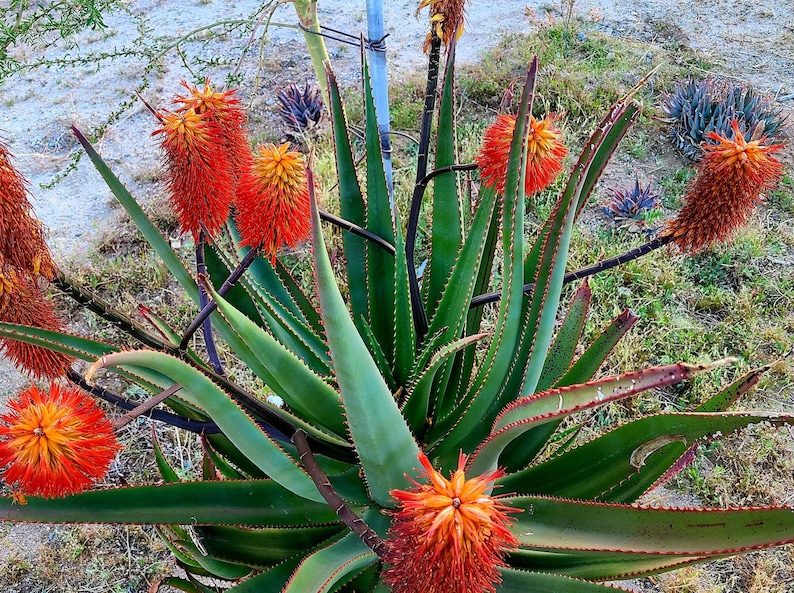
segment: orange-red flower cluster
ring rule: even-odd
[[[40,275],[48,279],[54,278],[56,268],[45,240],[45,232],[42,223],[32,215],[32,207],[28,197],[27,182],[11,163],[11,156],[6,146],[0,141],[0,253],[7,264],[34,276]]]
[[[767,137],[745,139],[739,128],[736,120],[732,124],[734,135],[733,139],[711,132],[706,136],[715,143],[703,144],[704,157],[698,165],[697,175],[684,197],[684,205],[676,218],[667,223],[662,235],[670,236],[679,250],[689,253],[694,253],[729,239],[747,220],[761,200],[761,193],[774,187],[781,178],[783,169],[781,164],[772,154],[782,148],[783,144],[766,144]]]
[[[31,326],[57,331],[62,330],[63,324],[56,314],[53,306],[40,287],[40,282],[50,280],[55,276],[57,269],[45,240],[45,232],[42,223],[34,217],[28,195],[27,182],[11,163],[11,157],[5,145],[0,142],[0,321]],[[17,366],[38,378],[52,378],[65,374],[71,363],[71,358],[42,347],[3,337],[0,341],[0,351]]]
[[[556,116],[550,115],[540,121],[531,116],[527,138],[527,169],[524,183],[526,196],[531,195],[548,187],[562,169],[567,151],[560,131],[554,124]],[[504,193],[511,144],[516,124],[516,116],[511,114],[501,114],[485,132],[481,151],[476,159],[484,184],[495,189],[500,194]]]
[[[420,0],[416,13],[427,7],[430,7],[430,21],[432,29],[425,39],[423,51],[427,52],[431,44],[433,33],[443,42],[444,46],[448,49],[453,39],[459,39],[463,32],[465,19],[465,0]]]
[[[3,478],[8,485],[26,495],[57,497],[86,490],[94,480],[104,477],[119,447],[111,424],[91,398],[78,389],[53,383],[48,394],[32,386],[20,393],[18,398],[9,402],[10,411],[0,416],[0,468],[5,467]]]
[[[267,144],[258,147],[250,174],[242,179],[237,202],[238,213],[236,219],[243,245],[254,247],[260,246],[263,252],[274,260],[278,249],[285,244],[293,247],[308,237],[311,228],[309,190],[306,168],[303,156],[298,152],[290,149],[290,142],[281,145]]]
[[[208,80],[202,90],[183,83],[189,94],[176,96],[177,110],[159,113],[161,127],[153,133],[161,135],[161,144],[166,160],[166,182],[169,192],[169,198],[183,230],[191,232],[196,239],[203,227],[210,237],[214,236],[227,220],[240,177],[250,164],[250,151],[245,135],[245,114],[234,91],[214,92]]]
[[[506,551],[517,546],[517,540],[509,530],[509,513],[517,512],[486,493],[494,481],[503,475],[503,471],[497,470],[466,480],[464,469],[467,458],[461,454],[458,468],[448,480],[435,470],[423,452],[418,457],[430,482],[426,484],[416,483],[409,491],[395,490],[391,493],[399,504],[387,543],[389,550],[385,559],[390,565],[383,574],[393,593],[494,593],[496,584],[500,582],[498,567],[505,565],[503,558]]]

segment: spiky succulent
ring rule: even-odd
[[[644,188],[640,183],[638,176],[633,187],[626,187],[610,188],[611,196],[609,200],[603,204],[603,212],[614,220],[620,222],[629,220],[640,222],[644,220],[645,215],[659,206],[660,195],[652,190],[652,179]]]
[[[364,59],[364,175],[359,175],[337,79],[328,71],[328,87],[341,219],[344,269],[332,266],[317,204],[311,167],[307,166],[314,283],[298,283],[279,259],[261,248],[243,246],[231,220],[216,240],[206,243],[202,268],[194,276],[83,135],[80,142],[140,231],[202,313],[182,332],[148,311],[154,334],[64,277],[66,289],[150,348],[122,350],[112,344],[37,327],[0,322],[0,338],[30,342],[92,363],[84,378],[72,368],[67,378],[110,400],[131,403],[91,384],[104,368],[152,396],[143,408],[154,417],[202,434],[202,473],[186,480],[177,474],[156,441],[152,444],[163,484],[93,490],[61,498],[0,496],[0,518],[14,521],[155,523],[186,576],[162,581],[187,593],[218,592],[196,577],[218,577],[228,593],[351,593],[508,593],[550,591],[605,593],[621,589],[601,584],[794,541],[794,514],[791,507],[719,509],[658,508],[637,502],[647,491],[683,467],[698,444],[758,423],[774,426],[794,425],[792,415],[725,411],[757,380],[763,369],[747,374],[689,412],[650,415],[586,438],[587,411],[656,388],[673,385],[723,364],[672,364],[606,378],[595,378],[610,352],[638,318],[626,309],[591,340],[585,330],[592,294],[586,281],[574,292],[563,315],[563,288],[575,224],[612,153],[641,110],[630,94],[614,104],[589,138],[546,222],[532,236],[526,235],[526,175],[534,171],[531,141],[537,58],[529,66],[507,153],[485,146],[482,157],[505,159],[504,183],[482,184],[475,211],[460,192],[455,165],[454,51],[448,52],[438,113],[435,171],[416,180],[406,228],[417,228],[428,177],[433,178],[430,262],[419,286],[412,254],[416,236],[403,230],[398,200],[388,190],[370,77]],[[204,339],[216,332],[246,382],[225,371],[217,353],[210,366],[190,344],[191,334],[206,321]],[[482,292],[499,289],[494,315],[483,325]],[[283,408],[264,398],[263,384],[284,402]],[[748,170],[737,167],[734,186],[740,187]],[[261,225],[289,214],[272,209]],[[286,172],[284,162],[275,158],[269,171]],[[427,121],[422,133],[427,146],[433,126]],[[151,409],[163,401],[171,410]]]
[[[279,113],[285,123],[293,133],[303,133],[312,129],[319,123],[322,117],[323,103],[322,96],[319,88],[306,83],[301,91],[295,83],[277,91],[277,99],[279,103]]]
[[[710,77],[700,81],[693,79],[679,84],[673,92],[663,97],[662,108],[671,126],[670,135],[680,151],[691,160],[700,160],[703,155],[701,144],[708,141],[707,134],[712,131],[732,139],[734,133],[730,123],[738,119],[740,132],[745,136],[763,135],[772,140],[779,136],[785,119],[779,110],[774,107],[771,100],[748,85],[719,81]]]

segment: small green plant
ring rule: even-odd
[[[3,346],[25,344],[18,361],[33,373],[59,378],[48,395],[27,390],[0,419],[0,463],[13,496],[0,497],[0,514],[12,521],[154,524],[186,575],[162,581],[187,592],[216,591],[200,577],[221,578],[227,591],[449,593],[543,591],[591,593],[613,590],[599,582],[641,576],[794,540],[794,515],[788,507],[721,509],[665,509],[636,504],[643,494],[687,465],[697,445],[761,422],[777,427],[794,423],[788,415],[725,412],[767,369],[756,369],[711,395],[690,411],[654,414],[614,427],[611,404],[718,369],[731,361],[676,363],[595,379],[605,359],[638,318],[626,309],[587,341],[582,338],[593,295],[585,281],[562,306],[564,285],[670,244],[689,253],[727,239],[781,174],[774,144],[720,136],[703,161],[679,215],[639,250],[566,274],[574,226],[610,157],[641,110],[631,91],[608,110],[581,151],[548,217],[531,237],[525,236],[525,202],[553,182],[567,153],[554,117],[532,117],[539,61],[529,62],[516,112],[502,114],[487,129],[475,164],[458,163],[455,148],[455,40],[463,3],[435,3],[429,34],[428,100],[423,114],[415,183],[409,199],[391,195],[367,63],[364,59],[364,170],[359,176],[338,82],[329,68],[326,77],[338,180],[339,216],[319,209],[312,162],[286,145],[260,145],[252,155],[244,138],[244,113],[234,92],[192,87],[156,116],[167,165],[167,188],[181,227],[195,239],[195,274],[182,260],[84,136],[75,129],[77,139],[147,241],[200,311],[187,329],[175,328],[148,310],[146,326],[127,317],[48,263],[46,247],[38,235],[22,251],[5,244],[0,279],[0,334]],[[109,427],[116,430],[141,413],[201,435],[201,474],[189,480],[153,438],[161,484],[89,490],[85,487],[106,469],[117,445],[106,421],[86,393],[132,410]],[[44,310],[48,301],[33,289],[49,278],[144,346],[132,349],[64,332],[51,315],[18,317],[19,305]],[[36,227],[18,174],[11,167],[1,168],[3,199],[13,198],[19,219],[0,219],[3,228]],[[308,290],[290,274],[279,254],[310,235],[313,284]],[[107,370],[148,396],[139,406],[98,385]],[[423,207],[428,207],[427,265],[420,280],[414,251]],[[346,230],[335,269],[325,241],[323,220]],[[475,204],[459,188],[457,173],[479,169],[482,184]],[[222,351],[248,370],[253,390],[230,378]],[[580,439],[586,411],[593,411],[597,437]],[[434,116],[437,120],[433,168],[429,159]],[[443,54],[444,75],[438,102],[435,91]],[[747,157],[723,175],[739,149]],[[718,196],[729,214],[708,208]],[[483,304],[495,303],[493,316],[484,320]],[[91,365],[78,372],[75,358]],[[432,201],[422,204],[432,182]]]

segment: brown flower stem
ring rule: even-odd
[[[203,334],[209,360],[216,373],[223,376],[225,373],[223,366],[219,358],[213,335],[211,319],[208,315],[202,323]],[[206,235],[204,230],[202,229],[196,242],[196,261],[197,273],[199,277],[206,276],[207,272],[204,251],[206,240]],[[205,286],[199,282],[199,304],[202,311],[208,305],[209,301]]]
[[[53,285],[76,302],[92,311],[144,344],[148,346],[173,353],[177,352],[177,347],[146,330],[144,327],[125,314],[117,310],[109,303],[87,288],[77,283],[74,279],[67,276],[59,269],[52,281]]]
[[[292,436],[292,441],[297,449],[304,467],[318,489],[323,498],[339,517],[341,521],[382,559],[386,551],[386,544],[359,516],[355,514],[341,497],[337,494],[329,480],[318,464],[310,448],[306,438],[306,433],[299,428]]]
[[[593,275],[632,261],[668,244],[673,241],[673,235],[661,235],[638,247],[611,258],[597,262],[589,266],[570,272],[564,276],[563,283],[567,283]],[[488,303],[497,302],[501,297],[501,291],[496,291],[475,296],[470,303],[470,308],[478,307]],[[523,290],[524,294],[530,294],[534,288],[534,283],[524,285]]]
[[[181,389],[181,385],[175,383],[157,395],[150,398],[116,420],[112,423],[114,430],[118,431],[139,416],[146,413]]]
[[[439,72],[441,39],[433,33],[429,53],[428,74],[418,150],[416,182],[412,197],[406,232],[405,245],[409,286],[412,310],[418,343],[420,343],[428,330],[428,322],[427,315],[422,302],[414,258],[415,252],[415,246],[423,197],[425,192],[425,187],[421,183],[427,173],[431,129],[436,100]],[[454,59],[454,44],[447,59]]]
[[[220,296],[225,296],[248,268],[259,254],[259,248],[251,248],[217,291]],[[198,329],[217,307],[217,303],[212,300],[203,305],[199,314],[192,322],[183,336],[178,349],[181,355],[187,351],[189,341]]]
[[[395,247],[381,237],[347,220],[324,211],[320,209],[319,214],[321,219],[332,224],[364,238],[378,245],[392,255],[395,255]]]

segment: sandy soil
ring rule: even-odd
[[[50,243],[61,263],[83,258],[112,218],[108,190],[86,158],[53,187],[41,187],[66,170],[76,149],[68,129],[73,124],[87,131],[104,122],[132,93],[143,78],[150,80],[142,95],[154,106],[164,106],[176,90],[179,80],[194,78],[173,50],[162,59],[160,69],[151,73],[139,58],[127,58],[60,69],[41,70],[15,76],[1,86],[0,134],[17,158],[16,164],[30,181],[37,213],[50,229]],[[582,15],[596,8],[602,19],[599,26],[606,33],[686,46],[724,64],[724,74],[748,81],[763,90],[784,98],[794,92],[794,4],[787,0],[752,3],[731,0],[647,0],[643,2],[580,0],[575,6]],[[81,51],[102,51],[136,44],[138,24],[147,23],[147,39],[183,35],[196,28],[221,19],[247,18],[259,3],[251,0],[190,0],[178,3],[162,0],[131,0],[128,12],[107,17],[108,30],[84,35],[79,44]],[[108,126],[97,142],[100,152],[131,190],[145,200],[158,170],[158,151],[148,132],[153,129],[151,116],[139,101]],[[526,5],[542,16],[542,2],[522,0],[507,0],[496,3],[475,1],[467,7],[468,23],[458,54],[460,61],[472,62],[506,31],[526,31],[530,25],[523,13]],[[254,118],[274,111],[273,87],[291,82],[301,83],[312,76],[300,36],[294,29],[271,27],[263,57],[266,75],[262,88],[251,98]],[[420,50],[425,33],[425,20],[414,18],[415,0],[386,0],[385,5],[391,78],[398,79],[407,72],[424,68],[424,58]],[[0,576],[8,553],[33,556],[47,537],[47,527],[0,526]],[[321,22],[357,36],[366,26],[363,1],[319,0]],[[357,49],[334,42],[328,42],[336,69],[344,84],[355,84],[357,75]],[[186,54],[209,60],[222,57],[245,40],[233,33],[225,39],[206,46],[194,41],[181,44]],[[0,362],[0,403],[26,380]],[[277,10],[273,22],[295,23],[294,10],[288,5]],[[11,47],[17,57],[32,59],[43,52],[43,48]],[[243,62],[243,71],[253,72],[259,59],[254,53]],[[69,51],[50,47],[47,56],[66,55]],[[253,88],[250,78],[243,81],[243,91]],[[212,73],[216,80],[222,80],[224,72]]]

